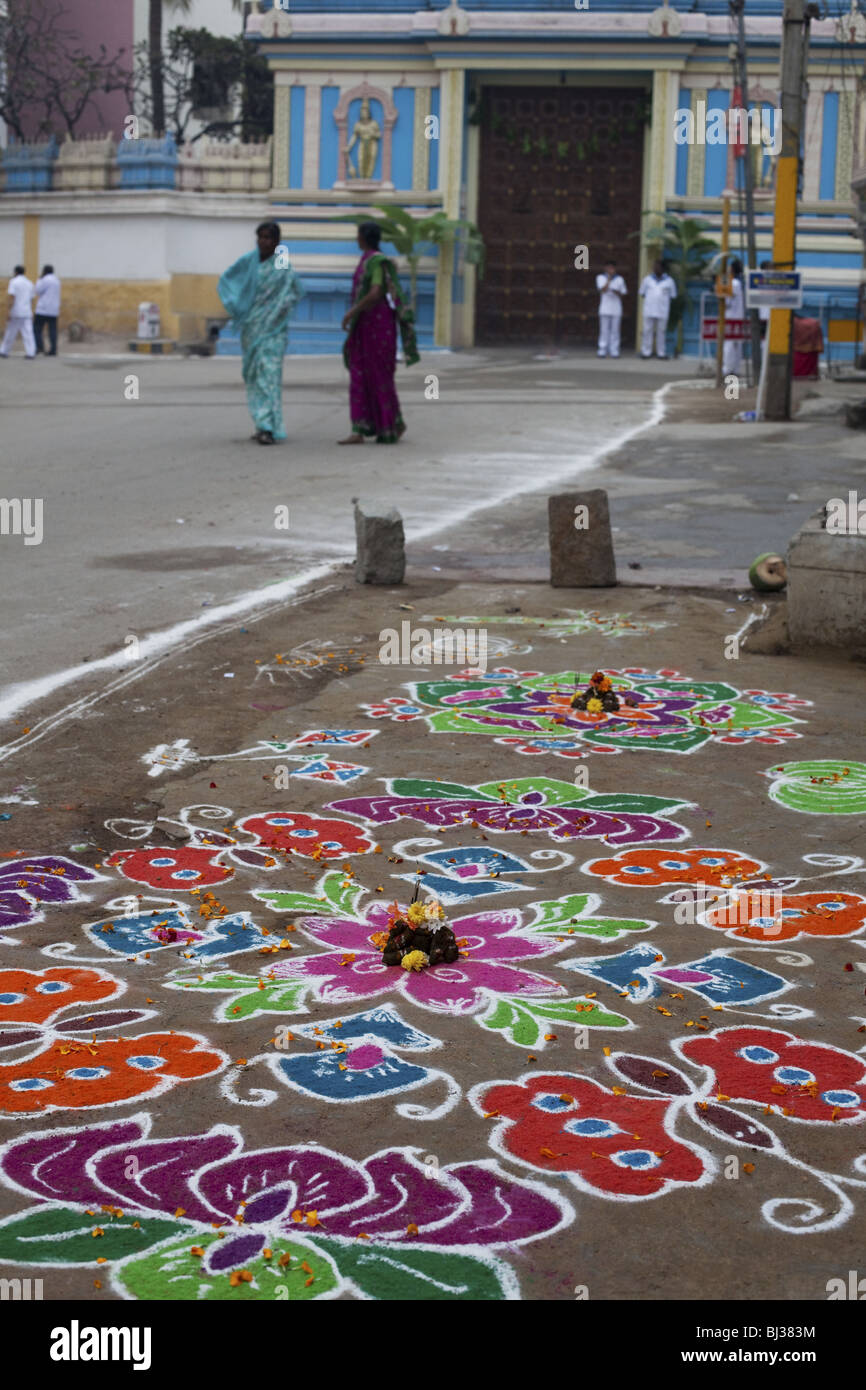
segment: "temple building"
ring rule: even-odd
[[[291,0],[290,8],[250,15],[247,24],[275,72],[273,197],[304,266],[310,333],[332,342],[349,265],[327,221],[334,203],[396,202],[419,213],[437,208],[478,223],[488,249],[484,277],[447,249],[421,263],[420,324],[444,347],[533,342],[557,345],[592,342],[596,331],[595,273],[609,257],[617,260],[631,292],[625,302],[624,341],[634,341],[637,285],[648,264],[641,214],[670,211],[706,219],[718,237],[722,192],[738,184],[732,143],[707,143],[700,123],[736,104],[730,48],[735,36],[725,0],[686,0],[660,6],[652,0],[526,3],[515,0],[432,0],[423,8],[412,0]],[[858,295],[864,254],[853,216],[852,159],[866,116],[860,77],[866,53],[866,26],[855,7],[849,24],[827,19],[812,24],[798,243],[808,302],[816,308],[832,300],[850,309]],[[749,0],[746,22],[751,105],[765,109],[764,131],[772,136],[778,106],[781,0]],[[750,149],[754,158],[759,258],[771,257],[774,157],[770,139]],[[372,178],[348,167],[344,151],[366,101],[376,133]],[[693,143],[675,143],[676,114],[685,109],[695,116]],[[733,204],[733,250],[740,248],[742,189]],[[574,268],[578,246],[588,247],[589,270]]]
[[[267,189],[192,191],[176,181],[135,197],[108,188],[78,212],[92,231],[101,200],[137,245],[136,219],[147,213],[156,229],[135,284],[151,279],[171,330],[219,310],[214,283],[227,261],[251,243],[251,224],[269,214],[279,219],[307,293],[290,331],[290,352],[336,352],[356,253],[353,227],[336,216],[391,203],[420,216],[437,211],[477,223],[487,247],[484,275],[451,246],[424,245],[418,267],[418,316],[421,347],[526,344],[565,347],[592,343],[597,329],[596,272],[613,258],[627,281],[623,344],[633,345],[638,328],[637,286],[652,254],[645,234],[653,214],[677,213],[705,220],[718,240],[724,190],[732,190],[732,250],[746,261],[742,179],[729,112],[742,104],[731,59],[735,30],[726,0],[533,0],[254,0],[246,6],[245,32],[274,73],[274,120]],[[861,292],[863,257],[851,180],[866,161],[866,22],[855,0],[842,14],[812,22],[797,243],[807,311],[851,314]],[[775,161],[781,130],[779,94],[782,0],[746,0],[749,103],[756,115],[748,145],[755,175],[758,258],[771,259]],[[25,211],[46,229],[73,215],[51,209],[54,192],[36,193]],[[686,323],[685,351],[697,352],[697,288]],[[9,191],[0,200],[0,243],[5,244],[11,211]],[[99,277],[99,271],[77,266],[69,275]],[[236,349],[228,332],[220,351]]]

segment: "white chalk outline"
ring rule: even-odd
[[[152,671],[168,654],[187,651],[209,636],[215,625],[255,608],[259,604],[265,605],[252,621],[259,621],[288,597],[296,595],[295,604],[335,590],[336,583],[300,596],[296,593],[303,585],[333,575],[338,567],[352,558],[348,550],[345,555],[306,569],[294,578],[253,589],[195,618],[184,620],[141,640],[140,650],[158,659],[142,661],[100,691],[78,700],[37,722],[28,734],[0,747],[0,762],[33,743],[62,724]],[[652,393],[648,419],[616,435],[592,452],[538,477],[529,467],[523,475],[533,481],[508,488],[494,497],[484,496],[447,522],[438,520],[414,532],[408,539],[413,543],[432,536],[449,526],[525,494],[536,492],[594,466],[645,431],[660,424],[665,414],[665,397],[670,389],[686,385],[693,389],[707,388],[706,382],[671,380]],[[0,690],[0,723],[7,721],[27,706],[50,695],[56,690],[96,671],[107,671],[130,665],[128,648],[108,656]]]

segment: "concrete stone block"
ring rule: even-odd
[[[840,648],[852,655],[866,654],[866,535],[852,531],[846,534],[836,534],[825,530],[823,509],[807,520],[791,540],[787,560],[788,578],[787,595],[788,625],[793,649],[800,650],[821,646]]]
[[[356,535],[356,559],[355,576],[357,582],[381,585],[400,585],[403,581],[405,570],[405,541],[402,517],[396,509],[380,503],[359,501],[355,505],[354,512]]]
[[[614,553],[611,534],[607,492],[601,489],[551,495],[548,500],[551,585],[555,587],[609,587],[617,584]]]

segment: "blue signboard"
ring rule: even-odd
[[[771,270],[751,270],[747,272],[746,302],[748,309],[764,307],[771,309],[797,309],[802,306],[803,296],[801,271]]]

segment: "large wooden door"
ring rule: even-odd
[[[487,247],[486,273],[477,290],[476,341],[480,344],[521,343],[557,345],[593,342],[597,335],[598,298],[594,278],[608,258],[615,258],[629,290],[624,303],[623,341],[627,345],[634,332],[639,242],[642,169],[647,95],[641,88],[609,88],[493,86],[483,90],[478,223]],[[575,269],[575,246],[588,246],[590,270]]]

